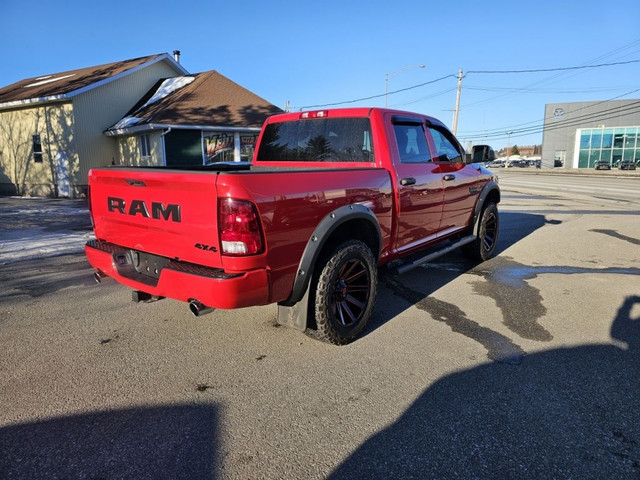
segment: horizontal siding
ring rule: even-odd
[[[79,184],[86,184],[87,173],[91,168],[120,163],[120,155],[122,150],[119,146],[117,139],[105,136],[103,132],[122,118],[159,79],[181,75],[168,64],[163,62],[159,62],[139,71],[82,94],[73,100],[76,123],[76,133],[80,166],[77,179]]]

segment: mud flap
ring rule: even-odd
[[[293,328],[300,331],[305,331],[308,325],[309,309],[310,308],[309,301],[309,287],[300,301],[291,306],[286,306],[278,303],[277,323],[281,325]]]

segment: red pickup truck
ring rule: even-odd
[[[217,308],[228,309],[278,303],[278,321],[334,344],[347,344],[359,335],[371,315],[376,294],[378,268],[385,265],[400,273],[458,247],[479,261],[489,258],[495,251],[499,227],[498,205],[500,194],[496,176],[480,164],[495,158],[489,146],[477,146],[469,155],[440,120],[419,114],[378,108],[356,108],[282,114],[268,118],[260,134],[252,163],[218,164],[176,168],[160,167],[113,167],[94,169],[89,174],[90,209],[96,239],[86,243],[85,252],[99,282],[106,275],[133,289],[134,301],[148,301],[167,297],[186,302],[196,316]]]

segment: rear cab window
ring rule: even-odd
[[[337,118],[312,118],[268,124],[265,127],[256,158],[260,162],[320,162],[343,163],[370,163],[375,161],[370,122],[369,118]]]

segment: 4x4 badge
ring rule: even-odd
[[[217,248],[215,246],[198,243],[194,244],[195,248],[206,251],[217,252]]]

